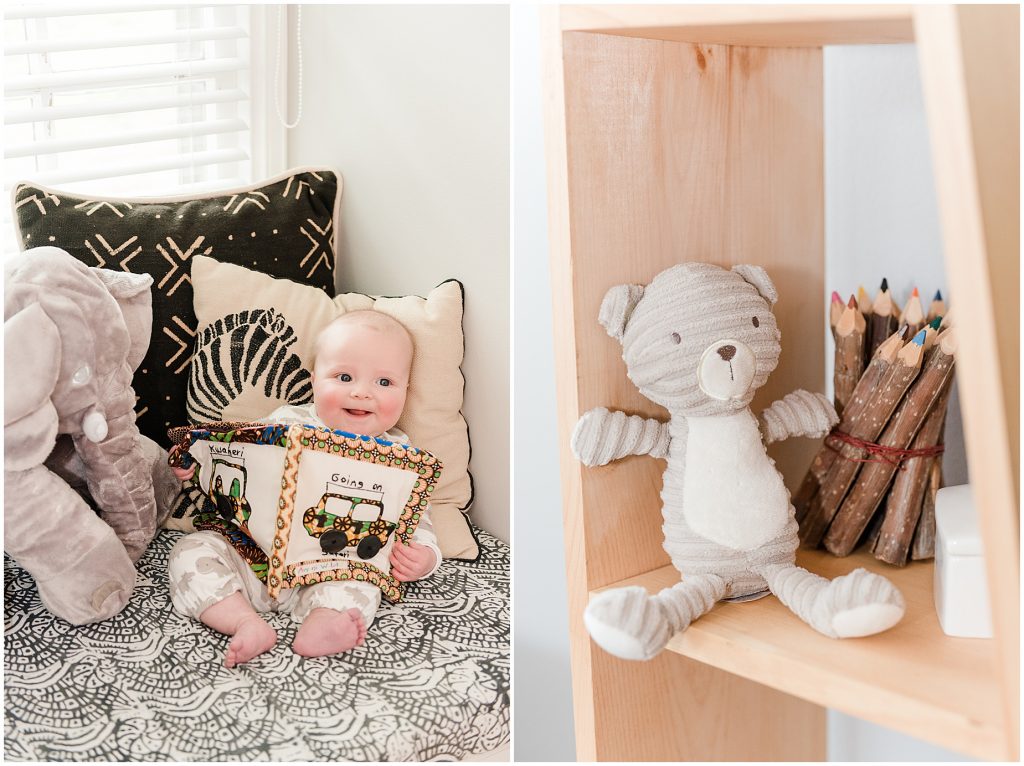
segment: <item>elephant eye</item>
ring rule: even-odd
[[[676,332],[671,333],[671,337],[674,343],[677,344],[681,343],[681,336]]]
[[[87,365],[83,365],[74,372],[72,376],[72,383],[79,386],[87,384],[91,378],[91,368]]]
[[[759,327],[760,322],[756,316],[755,316],[753,317],[752,318],[752,323],[755,328]]]

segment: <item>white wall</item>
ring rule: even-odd
[[[554,395],[547,265],[545,193],[541,136],[542,126],[536,67],[539,30],[536,9],[513,8],[515,164],[515,354],[515,469],[517,554],[549,560],[551,567],[517,567],[515,582],[515,752],[517,760],[568,760],[574,758],[564,573],[556,433],[537,424],[553,424]],[[862,282],[872,295],[885,275],[902,303],[915,283],[925,292],[940,288],[947,295],[915,52],[911,45],[827,49],[826,56],[826,285],[848,292]],[[889,730],[829,710],[829,760],[964,760],[961,756]],[[958,417],[951,414],[946,465],[947,481],[960,482],[967,480]]]
[[[442,281],[457,277],[465,286],[465,415],[470,427],[475,495],[471,516],[478,525],[504,540],[509,541],[509,194],[509,51],[508,8],[500,6],[360,6],[303,5],[303,115],[300,125],[288,134],[288,165],[331,164],[344,176],[338,290],[388,295],[425,294]],[[297,71],[292,56],[290,117],[294,120]]]
[[[540,82],[539,15],[536,6],[512,7],[513,51],[514,207],[514,284],[515,288],[514,379],[514,456],[515,540],[513,708],[515,739],[514,754],[517,761],[572,761],[576,760],[570,685],[567,600],[562,525],[561,494],[555,426],[554,366],[550,277],[548,268],[547,217]],[[548,562],[544,568],[519,565],[523,560]]]

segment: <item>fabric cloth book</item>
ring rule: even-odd
[[[282,589],[324,581],[353,579],[377,585],[389,601],[399,601],[404,586],[390,574],[389,558],[393,545],[408,543],[443,469],[440,459],[425,450],[379,438],[312,426],[256,423],[232,423],[173,429],[170,437],[180,446],[171,461],[184,467],[197,464],[192,480],[203,495],[193,512],[195,529],[214,530],[227,538],[276,597]]]

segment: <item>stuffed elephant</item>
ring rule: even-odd
[[[159,513],[169,506],[179,486],[166,463],[166,451],[140,435],[135,423],[132,375],[148,348],[152,324],[151,277],[88,267],[57,247],[40,247],[5,259],[4,440],[5,444],[4,550],[35,578],[42,602],[52,613],[76,625],[99,621],[118,613],[126,604],[135,582],[135,564],[155,534]]]

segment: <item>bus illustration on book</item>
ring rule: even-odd
[[[204,510],[215,513],[226,522],[236,521],[244,528],[251,514],[251,507],[245,495],[247,472],[244,465],[221,459],[213,459],[208,492],[208,502],[212,507]]]
[[[384,506],[382,499],[361,497],[347,494],[348,490],[329,483],[317,505],[307,509],[303,516],[303,525],[310,536],[319,539],[321,549],[326,553],[337,553],[354,546],[357,557],[364,560],[372,559],[386,544],[389,536],[398,525],[383,518]]]

